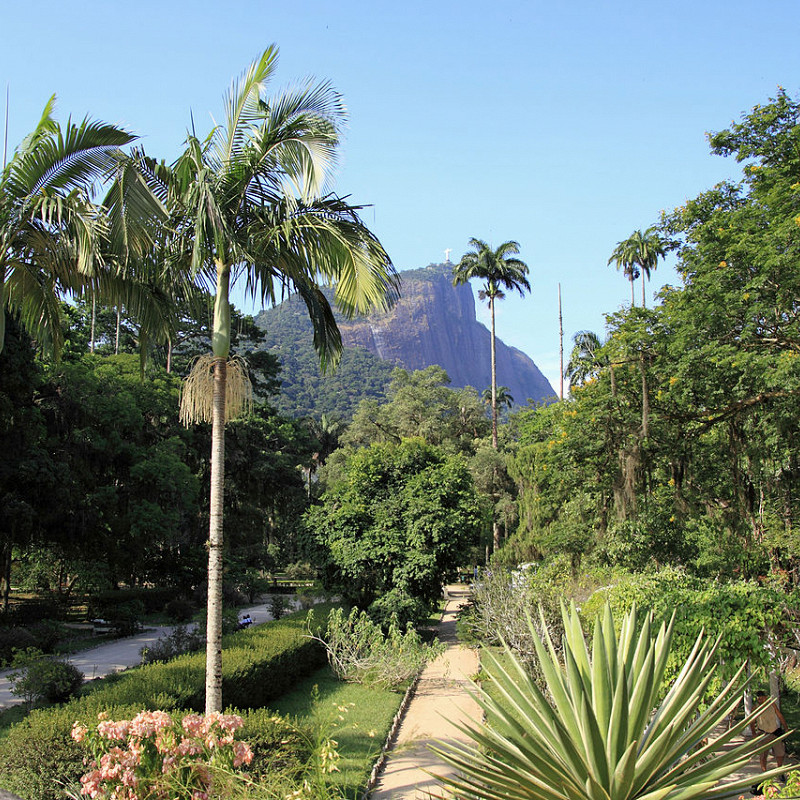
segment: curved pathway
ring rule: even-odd
[[[178,625],[149,628],[133,636],[103,643],[95,647],[80,651],[66,657],[67,661],[73,664],[84,673],[85,680],[89,680],[141,664],[140,652],[143,647],[150,646],[164,636],[170,634]],[[0,674],[0,710],[22,702],[19,698],[11,693],[11,685],[7,675],[13,670],[2,670]],[[259,604],[237,610],[240,617],[247,613],[251,615],[254,626],[273,619],[267,601]]]

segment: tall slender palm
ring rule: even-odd
[[[113,178],[122,161],[121,147],[134,140],[134,136],[118,127],[86,118],[80,123],[67,122],[63,128],[53,117],[55,96],[49,100],[37,125],[18,147],[0,175],[0,351],[3,347],[6,312],[18,314],[27,331],[58,355],[62,338],[59,301],[64,294],[74,295],[102,289],[119,275],[102,269],[108,257],[113,224],[103,208],[92,198],[95,183]]]
[[[473,250],[465,254],[453,269],[454,285],[464,284],[474,277],[484,280],[483,288],[479,292],[479,299],[488,301],[491,320],[491,375],[492,443],[496,450],[498,446],[497,421],[497,390],[495,324],[495,301],[505,296],[503,289],[517,291],[522,295],[531,288],[527,278],[528,268],[524,262],[515,257],[519,252],[519,244],[515,241],[509,241],[502,244],[495,250],[482,240],[471,238],[469,243]]]
[[[666,254],[667,244],[656,231],[653,226],[644,231],[635,230],[629,238],[618,243],[607,263],[615,263],[618,270],[621,266],[625,274],[631,282],[631,305],[634,305],[633,283],[637,277],[642,276],[642,306],[646,306],[645,291],[645,278],[649,280],[651,272],[657,268],[659,258],[663,258]]]
[[[342,347],[336,320],[319,283],[335,282],[337,302],[346,315],[378,306],[386,307],[396,296],[397,282],[388,254],[357,217],[358,208],[327,192],[345,111],[340,96],[326,83],[309,83],[266,100],[263,93],[276,67],[277,50],[273,45],[231,87],[225,98],[225,120],[203,140],[190,133],[185,151],[165,176],[183,249],[193,274],[212,282],[216,290],[211,355],[197,360],[184,388],[182,406],[183,421],[211,420],[212,432],[206,683],[206,711],[221,710],[221,597],[223,526],[224,425],[247,405],[249,382],[238,361],[230,358],[230,287],[238,278],[244,281],[247,293],[263,302],[273,302],[286,290],[295,289],[305,301],[314,327],[314,342],[324,366],[337,359]]]

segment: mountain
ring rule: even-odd
[[[302,301],[296,296],[258,315],[255,321],[266,333],[264,346],[276,354],[283,364],[281,394],[276,403],[280,410],[293,415],[331,413],[350,418],[361,397],[382,399],[393,366],[416,370],[435,364],[442,366],[450,377],[452,387],[472,386],[481,391],[490,386],[490,331],[477,321],[473,293],[468,285],[453,287],[452,282],[452,264],[432,264],[425,268],[401,272],[401,298],[392,310],[350,320],[338,320],[346,352],[335,375],[321,377],[312,345],[312,329]],[[552,387],[531,359],[521,351],[496,339],[498,384],[507,386],[518,405],[531,400],[538,402],[555,397]]]

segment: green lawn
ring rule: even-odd
[[[347,797],[360,797],[404,694],[387,690],[369,689],[357,684],[340,682],[333,674],[329,667],[325,667],[297,685],[293,691],[271,706],[277,713],[297,718],[298,722],[311,724],[320,737],[327,734],[338,743],[338,751],[340,755],[339,772],[332,775],[332,782],[344,790]]]

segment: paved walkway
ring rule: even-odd
[[[384,769],[371,796],[371,800],[420,800],[439,793],[441,784],[428,771],[440,775],[451,774],[453,770],[436,756],[427,746],[435,740],[454,741],[469,741],[454,725],[480,718],[480,708],[467,692],[470,678],[475,676],[479,667],[477,652],[458,644],[455,629],[457,611],[470,594],[466,586],[456,585],[447,588],[449,598],[439,629],[439,639],[447,644],[447,651],[423,671],[415,693],[409,704],[399,729],[396,742],[389,755]]]
[[[160,626],[147,629],[138,635],[103,643],[95,647],[75,653],[66,659],[83,672],[86,681],[141,664],[140,652],[143,647],[150,646],[162,637],[171,633],[177,626]],[[12,670],[2,670],[0,674],[0,709],[7,708],[21,702],[19,698],[12,694],[8,675]],[[240,617],[249,612],[255,625],[272,620],[267,601],[240,610],[238,611]],[[290,602],[295,599],[290,597]]]

